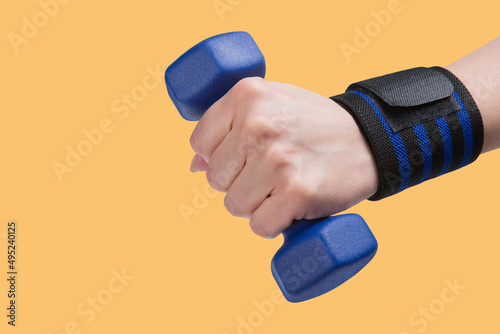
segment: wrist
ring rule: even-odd
[[[366,80],[350,85],[345,93],[331,97],[352,115],[361,129],[374,156],[378,170],[379,184],[377,191],[369,200],[378,200],[392,195],[425,181],[460,168],[474,161],[480,153],[483,146],[483,127],[481,117],[474,100],[465,87],[452,73],[442,68],[416,68]]]
[[[359,196],[356,200],[356,202],[367,199],[373,196],[377,191],[379,183],[379,174],[373,153],[364,134],[356,120],[343,106],[332,100],[331,102],[334,104],[334,110],[344,115],[345,119],[344,123],[349,129],[350,139],[349,141],[354,144],[351,158],[357,162],[352,166],[357,166],[356,171],[352,177],[358,178],[360,182]]]

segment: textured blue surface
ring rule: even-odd
[[[377,251],[378,245],[376,240],[363,218],[356,214],[344,214],[320,219],[295,221],[291,227],[284,232],[284,244],[275,255],[271,263],[272,273],[286,299],[292,302],[300,302],[316,297],[333,289],[345,282],[362,269],[373,257]]]
[[[273,274],[286,299],[293,302],[303,301],[323,294],[343,283],[364,267],[376,253],[377,243],[363,219],[354,213],[320,219],[295,221],[291,227],[284,232],[285,240],[284,244],[273,258],[271,266]],[[251,36],[244,32],[235,32],[220,35],[210,38],[194,46],[171,65],[165,72],[165,79],[169,95],[180,113],[187,120],[199,120],[208,108],[231,89],[241,79],[252,76],[265,77],[265,63],[264,58]]]
[[[264,57],[252,37],[247,32],[233,32],[215,36],[205,40],[194,46],[168,67],[165,73],[165,79],[169,95],[179,112],[186,120],[195,121],[199,120],[207,109],[224,95],[241,79],[255,76],[264,77],[266,68]]]

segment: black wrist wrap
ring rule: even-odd
[[[344,94],[331,97],[353,116],[363,133],[374,156],[379,171],[379,186],[377,191],[369,200],[378,200],[397,193],[407,188],[462,167],[475,161],[481,152],[483,144],[483,125],[480,113],[471,95],[463,84],[449,71],[440,67],[425,68],[419,67],[351,84]]]

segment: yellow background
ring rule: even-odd
[[[182,120],[161,83],[124,119],[110,107],[115,100],[141,86],[148,67],[162,71],[190,46],[214,34],[237,30],[250,31],[267,58],[268,80],[291,83],[328,96],[341,92],[350,82],[416,66],[447,65],[498,36],[498,5],[491,1],[457,1],[401,0],[402,10],[348,63],[339,48],[341,42],[353,44],[356,26],[362,29],[373,19],[370,11],[386,9],[389,1],[304,1],[222,0],[233,9],[219,16],[211,0],[181,1],[69,1],[16,52],[8,39],[9,33],[21,34],[24,16],[30,21],[41,8],[37,0],[6,2],[0,12],[1,32],[0,203],[0,333],[66,333],[67,323],[76,322],[80,333],[303,333],[446,333],[498,332],[500,228],[498,202],[500,151],[484,155],[474,165],[377,203],[364,202],[348,211],[363,215],[380,243],[377,256],[359,275],[329,294],[301,304],[291,304],[275,298],[276,286],[270,271],[270,262],[282,239],[264,240],[252,234],[245,220],[231,217],[225,210],[219,193],[186,222],[179,212],[179,205],[193,206],[194,189],[203,190],[206,184],[205,175],[188,172],[193,153],[187,141],[195,124]],[[18,314],[16,327],[6,326],[6,225],[11,219],[18,223]],[[85,138],[81,131],[97,128],[101,120],[110,118],[115,128],[60,183],[52,167],[53,161],[64,163],[67,145],[74,149]],[[456,280],[467,288],[424,329],[409,322],[409,316],[439,299],[446,280]],[[116,270],[135,277],[90,321],[76,312],[79,305],[92,297],[104,296]],[[280,302],[260,321],[254,301]],[[244,329],[237,327],[250,317],[259,325]]]

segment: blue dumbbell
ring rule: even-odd
[[[286,299],[291,302],[305,301],[330,291],[346,281],[362,269],[374,257],[378,246],[375,238],[363,218],[355,214],[345,214],[320,219],[295,221],[284,233],[284,243],[272,259],[271,266],[273,275]],[[166,70],[165,77],[168,92],[174,104],[183,118],[193,121],[199,120],[210,106],[224,95],[242,78],[255,76],[264,77],[266,68],[264,57],[252,37],[247,32],[233,32],[211,37],[201,42],[182,55]]]

